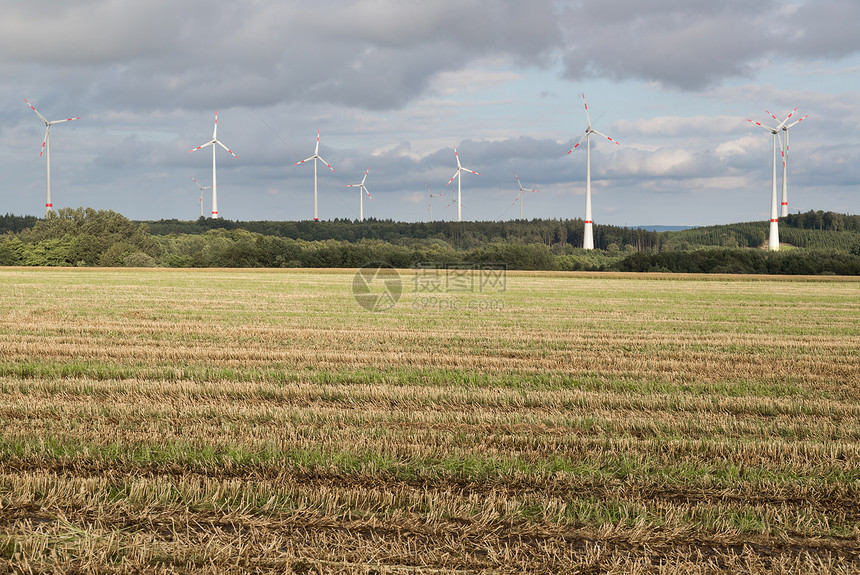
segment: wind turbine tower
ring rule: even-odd
[[[747,118],[748,121],[765,129],[771,132],[773,137],[772,168],[772,188],[771,199],[770,222],[768,242],[768,249],[772,251],[779,251],[778,217],[777,200],[777,187],[776,183],[777,173],[777,148],[780,130],[783,128],[784,122],[773,128]]]
[[[196,151],[208,146],[212,146],[212,205],[211,217],[214,219],[220,218],[217,203],[217,190],[216,167],[216,151],[215,144],[219,145],[228,152],[235,158],[238,159],[236,155],[221,142],[217,138],[217,126],[218,116],[216,110],[215,117],[215,123],[213,133],[213,138],[208,142],[189,151],[189,153]]]
[[[808,114],[795,121],[790,124],[787,123],[797,109],[796,107],[786,118],[781,124],[784,134],[782,144],[783,171],[782,178],[782,197],[780,217],[788,216],[787,171],[787,159],[789,148],[789,129],[806,118]],[[766,110],[774,120],[778,120],[775,116]]]
[[[51,180],[50,149],[50,130],[52,125],[80,119],[80,117],[62,119],[64,120],[49,121],[41,114],[36,109],[30,102],[25,99],[25,101],[30,107],[45,124],[46,130],[40,154],[40,158],[43,153],[46,155],[47,176],[46,177],[46,202],[45,206],[46,210],[45,217],[53,210]]]
[[[318,199],[317,186],[317,160],[322,161],[334,174],[335,172],[334,168],[323,159],[319,154],[320,133],[318,129],[315,151],[312,156],[293,165],[300,165],[310,160],[314,160],[314,215],[313,220],[318,222],[318,204],[317,197]]]
[[[620,143],[606,135],[593,129],[591,124],[584,93],[582,94],[587,120],[587,127],[583,136],[571,149],[568,153],[568,155],[584,141],[586,142],[587,155],[586,162],[586,209],[584,225],[584,230],[583,249],[593,249],[593,225],[591,199],[591,171],[590,160],[591,156],[590,137],[592,133],[601,136],[614,143],[620,146]]]
[[[360,205],[360,214],[359,221],[362,222],[363,220],[363,196],[365,192],[372,202],[372,197],[366,187],[365,184],[366,179],[369,172],[369,166],[361,182],[357,184],[350,184],[345,187],[359,187]]]
[[[468,172],[477,175],[481,175],[478,172],[462,167],[455,145],[454,147],[454,151],[457,164],[457,169],[447,185],[451,184],[456,177],[458,181],[457,197],[456,201],[458,205],[458,222],[462,221],[461,185],[461,176],[462,172]]]

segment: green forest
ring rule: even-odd
[[[0,217],[0,266],[214,267],[359,267],[371,262],[385,262],[402,269],[424,264],[483,263],[504,264],[510,269],[535,270],[635,271],[719,273],[860,275],[860,216],[817,211],[789,215],[780,220],[781,251],[766,252],[768,222],[752,222],[659,232],[603,225],[594,225],[595,250],[582,250],[583,220],[516,220],[500,222],[398,222],[386,220],[278,221],[244,222],[201,218],[195,221],[165,220],[136,223],[115,212],[81,208],[65,208],[43,219],[8,214]]]

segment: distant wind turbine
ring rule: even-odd
[[[519,186],[519,194],[513,203],[520,202],[520,219],[523,220],[523,199],[525,195],[525,192],[531,192],[538,193],[539,191],[535,189],[524,188],[521,183],[519,179],[517,174],[515,172],[515,177]]]
[[[771,132],[773,137],[772,170],[772,190],[771,199],[770,222],[768,242],[768,249],[772,251],[779,251],[779,246],[778,218],[777,199],[777,187],[776,183],[777,175],[777,149],[780,130],[784,127],[784,122],[780,123],[775,129],[771,127],[747,118],[748,121],[765,129]]]
[[[80,119],[80,117],[62,119],[64,120],[49,121],[40,113],[36,109],[30,102],[25,99],[25,101],[30,107],[44,123],[46,127],[45,135],[40,156],[44,153],[46,156],[47,174],[46,181],[46,218],[52,209],[53,211],[51,180],[50,151],[50,129],[52,125]]]
[[[334,174],[335,172],[334,168],[323,159],[319,154],[320,131],[318,131],[314,155],[293,165],[300,165],[310,160],[314,160],[314,215],[313,220],[318,222],[317,181],[317,160],[322,161]]]
[[[462,167],[459,157],[456,150],[456,146],[454,146],[454,151],[457,164],[457,169],[451,179],[446,186],[451,184],[455,178],[458,180],[457,199],[455,200],[458,205],[458,222],[462,220],[461,186],[461,174],[465,171],[477,175],[481,175],[478,172]]]
[[[808,114],[795,121],[790,124],[786,124],[792,116],[797,108],[795,108],[786,118],[781,124],[784,135],[782,145],[783,168],[782,181],[782,197],[780,217],[788,216],[788,203],[787,180],[787,159],[789,148],[789,129],[806,118]],[[766,110],[774,120],[778,120],[775,116]]]
[[[586,164],[586,209],[584,227],[584,232],[583,249],[593,249],[593,225],[591,201],[591,194],[590,137],[592,133],[599,135],[616,144],[621,145],[617,141],[593,129],[591,124],[584,93],[582,94],[587,120],[587,127],[584,135],[568,153],[568,155],[584,141],[586,141],[587,155]]]
[[[444,197],[446,194],[434,194],[430,192],[429,187],[425,182],[425,188],[427,189],[429,196],[429,203],[428,208],[430,217],[430,221],[433,221],[432,210],[432,202],[434,197]]]
[[[216,161],[216,151],[215,144],[219,145],[228,152],[235,158],[238,159],[236,155],[221,142],[217,138],[217,126],[218,116],[216,110],[215,117],[215,123],[213,133],[213,138],[208,142],[189,151],[189,153],[196,151],[208,146],[212,146],[212,204],[211,218],[216,219],[220,217],[218,212],[217,199]]]
[[[372,202],[373,199],[366,187],[365,184],[366,179],[369,172],[369,166],[361,182],[357,184],[350,184],[345,187],[359,187],[360,205],[360,213],[359,222],[363,221],[363,197],[365,192]]]
[[[202,217],[204,216],[203,203],[203,192],[207,189],[209,189],[213,186],[202,186],[192,175],[191,179],[196,183],[200,190],[200,197],[199,201],[200,211],[200,216]]]

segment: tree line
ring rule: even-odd
[[[772,253],[756,248],[766,240],[766,224],[746,223],[670,232],[654,232],[595,225],[596,250],[584,250],[575,246],[581,245],[582,224],[574,220],[542,220],[503,222],[445,222],[411,223],[370,220],[362,223],[345,220],[322,222],[232,222],[225,220],[134,222],[115,212],[65,208],[43,220],[8,215],[0,221],[6,228],[0,238],[0,265],[59,266],[200,267],[357,267],[379,260],[404,269],[426,263],[503,263],[510,269],[552,270],[701,272],[860,275],[860,229],[857,216],[843,216],[831,229],[781,226],[782,240],[803,248]],[[797,226],[819,225],[819,220],[798,215]]]

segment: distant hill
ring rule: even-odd
[[[674,231],[679,231],[693,228],[693,226],[678,226],[656,225],[640,225],[638,226],[632,226],[632,228],[637,229],[641,229],[649,231],[659,232]]]

